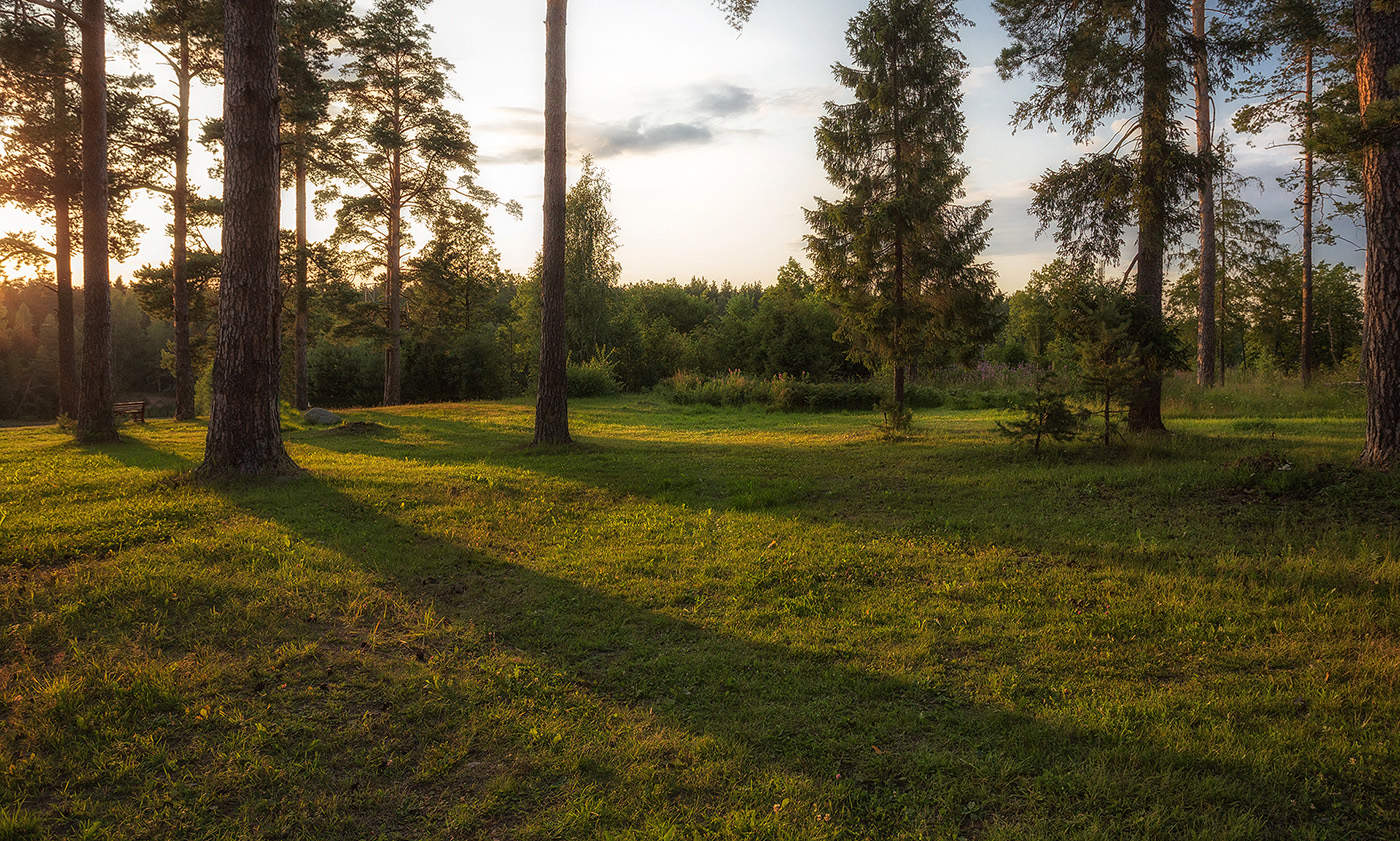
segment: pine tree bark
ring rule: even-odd
[[[177,133],[175,155],[175,181],[172,197],[173,223],[172,270],[176,396],[175,418],[179,421],[193,420],[195,416],[195,381],[190,338],[190,298],[187,266],[189,185],[188,181],[191,78],[189,35],[182,32],[178,58]]]
[[[1314,314],[1313,289],[1314,270],[1313,261],[1313,226],[1315,186],[1314,181],[1314,155],[1313,151],[1314,115],[1313,95],[1314,81],[1314,58],[1313,49],[1310,44],[1305,52],[1303,117],[1304,121],[1303,144],[1302,249],[1303,272],[1302,283],[1300,356],[1300,369],[1302,384],[1306,387],[1311,385],[1314,366],[1313,331]]]
[[[1219,292],[1219,306],[1217,316],[1217,341],[1219,356],[1219,363],[1217,371],[1217,381],[1220,386],[1224,386],[1226,382],[1228,339],[1228,324],[1227,320],[1228,308],[1228,239],[1223,218],[1218,229],[1219,264],[1217,278],[1217,284]],[[1219,209],[1225,213],[1225,179],[1221,179]]]
[[[294,145],[295,161],[296,240],[295,271],[294,373],[296,407],[303,412],[309,409],[309,383],[307,357],[309,318],[308,262],[308,173],[305,125],[298,124],[295,131]]]
[[[59,412],[66,417],[75,419],[79,410],[79,387],[75,341],[75,318],[72,261],[73,251],[73,236],[71,214],[74,192],[70,167],[71,150],[67,125],[69,120],[68,75],[70,68],[65,66],[64,71],[53,81],[53,99],[55,138],[52,154],[53,192],[55,228],[55,278],[57,290]],[[54,19],[59,43],[67,44],[67,16],[61,12],[55,12]]]
[[[1367,236],[1364,343],[1366,388],[1368,396],[1366,443],[1360,462],[1366,466],[1387,469],[1400,464],[1400,134],[1381,108],[1379,120],[1374,117],[1373,107],[1400,96],[1400,91],[1391,85],[1392,70],[1400,65],[1400,12],[1375,0],[1356,0],[1358,59],[1357,79],[1365,145],[1362,152],[1362,178]]]
[[[279,129],[276,0],[228,0],[225,9],[225,155],[223,251],[224,259],[219,307],[219,331],[214,366],[211,414],[201,475],[211,478],[269,476],[293,472],[297,469],[283,448],[279,411],[281,285],[278,272],[279,222]]]
[[[567,358],[565,328],[565,214],[567,151],[566,142],[566,42],[567,0],[548,0],[546,64],[546,112],[544,227],[541,285],[542,313],[540,363],[534,444],[569,444],[572,440],[569,431],[567,401]]]
[[[1200,222],[1197,380],[1198,386],[1211,387],[1216,383],[1215,358],[1218,338],[1215,305],[1217,277],[1216,233],[1212,123],[1212,102],[1208,60],[1205,0],[1192,0],[1193,25],[1196,55],[1195,72],[1197,147],[1199,161],[1198,188],[1200,208]]]
[[[111,367],[111,321],[109,265],[109,211],[106,56],[105,52],[106,0],[82,0],[82,44],[81,73],[83,233],[84,331],[81,390],[76,433],[78,440],[89,443],[111,442],[117,439],[113,405],[113,389]]]
[[[1171,105],[1170,40],[1169,14],[1172,0],[1145,0],[1143,68],[1144,105],[1141,120],[1141,150],[1138,181],[1139,247],[1135,295],[1140,336],[1149,337],[1161,329],[1164,276],[1167,193],[1166,177],[1169,170],[1169,119]],[[1129,404],[1128,425],[1133,432],[1165,431],[1161,413],[1162,375],[1150,369],[1135,389]],[[1151,341],[1144,341],[1139,349],[1145,361],[1152,352]]]
[[[386,276],[387,318],[384,382],[382,402],[384,406],[395,406],[401,404],[402,292],[402,279],[401,274],[403,209],[401,171],[401,160],[395,151],[391,164]]]

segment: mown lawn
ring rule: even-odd
[[[989,432],[997,413],[924,412],[918,441],[882,442],[867,415],[774,415],[742,410],[684,410],[641,397],[576,404],[577,452],[532,452],[525,404],[473,404],[352,413],[356,431],[289,431],[289,449],[307,475],[266,486],[204,486],[182,477],[199,460],[204,427],[163,421],[125,430],[124,444],[85,450],[52,429],[0,429],[0,839],[675,839],[706,838],[859,839],[1400,839],[1400,480],[1352,473],[1359,419],[1173,419],[1174,436],[1110,455],[1086,444],[1039,462]]]

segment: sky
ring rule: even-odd
[[[849,96],[832,81],[831,65],[848,58],[844,37],[849,20],[867,0],[761,0],[748,27],[736,33],[708,0],[574,0],[569,9],[569,119],[571,178],[583,153],[594,154],[612,182],[624,282],[704,277],[717,281],[769,283],[789,257],[803,258],[804,215],[816,195],[833,196],[816,156],[813,132],[825,102]],[[437,0],[428,13],[437,53],[454,65],[455,108],[467,118],[480,153],[480,184],[525,207],[523,220],[496,211],[490,218],[505,269],[528,271],[542,241],[544,0]],[[985,257],[998,269],[1000,286],[1009,292],[1024,286],[1031,271],[1053,258],[1053,242],[1037,235],[1037,221],[1028,214],[1031,183],[1045,170],[1086,150],[1042,128],[1012,132],[1008,115],[1031,87],[1026,80],[1002,81],[992,65],[1007,39],[987,1],[964,0],[960,8],[975,24],[962,33],[970,70],[964,84],[970,201],[991,200],[993,236]],[[1236,148],[1243,171],[1261,177],[1271,189],[1254,200],[1268,215],[1291,221],[1291,198],[1273,186],[1293,153],[1262,140]],[[134,212],[150,229],[137,256],[115,271],[168,260],[165,214],[158,199],[141,199]],[[202,90],[195,109],[211,115],[220,107],[218,90]],[[1361,262],[1350,245],[1320,251],[1321,259]],[[25,227],[25,220],[0,209],[0,231]],[[329,233],[331,224],[313,222],[313,237]],[[194,171],[205,172],[210,161],[197,154]],[[217,192],[218,184],[205,178],[203,190]],[[1220,113],[1227,121],[1235,106],[1223,105]],[[114,67],[129,60],[114,53]]]

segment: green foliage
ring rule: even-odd
[[[879,409],[892,398],[888,381],[819,382],[786,376],[761,378],[733,371],[721,376],[709,377],[682,371],[659,384],[657,389],[677,405],[707,405],[717,407],[755,406],[781,412],[827,412],[848,411],[867,412]],[[906,388],[905,408],[930,409],[945,407],[958,410],[1003,409],[1017,405],[1026,398],[1023,392],[1009,389],[911,385]]]
[[[879,406],[882,416],[882,421],[876,425],[883,439],[887,441],[897,441],[904,440],[913,428],[913,412],[906,401],[902,403],[896,401],[891,397],[882,400]]]
[[[829,102],[817,131],[818,154],[832,184],[844,193],[837,202],[817,198],[815,209],[805,212],[812,232],[807,238],[808,251],[825,291],[841,317],[840,330],[856,358],[872,367],[886,362],[905,367],[928,355],[968,356],[994,333],[997,295],[991,267],[977,261],[988,240],[989,203],[964,206],[967,166],[960,161],[966,137],[961,88],[967,60],[956,46],[956,26],[967,24],[952,3],[915,0],[873,0],[852,20],[846,36],[853,63],[834,66],[835,79],[855,97],[849,105]]]
[[[1061,389],[1054,371],[1047,367],[1042,369],[1036,378],[1034,391],[1017,407],[1023,414],[1019,419],[997,422],[997,429],[1008,438],[1016,442],[1030,441],[1032,452],[1037,456],[1041,454],[1043,441],[1047,439],[1062,443],[1077,437],[1088,411],[1074,409],[1068,402],[1069,393]]]
[[[570,362],[566,370],[568,394],[569,398],[581,398],[611,396],[619,393],[622,390],[615,371],[615,364],[605,347],[585,362]]]
[[[1046,172],[1035,185],[1033,207],[1045,229],[1052,229],[1061,252],[1075,259],[1116,259],[1121,255],[1125,231],[1130,224],[1161,224],[1182,231],[1190,220],[1179,205],[1195,172],[1196,162],[1185,148],[1180,127],[1169,117],[1171,96],[1185,100],[1195,50],[1190,38],[1171,37],[1148,44],[1147,29],[1191,31],[1188,3],[1147,4],[1126,2],[1082,3],[1075,0],[994,0],[993,6],[1012,41],[996,61],[1003,80],[1025,75],[1035,84],[1030,94],[1017,105],[1011,121],[1017,129],[1040,126],[1064,132],[1077,143],[1089,145],[1095,150]],[[1152,148],[1144,149],[1144,128],[1150,124],[1164,126],[1165,136],[1149,138]],[[1094,140],[1106,122],[1122,119],[1106,144]],[[1160,13],[1164,19],[1148,20],[1151,11]]]
[[[1184,344],[1164,325],[1156,330],[1143,326],[1151,321],[1140,316],[1139,303],[1123,284],[1106,278],[1102,270],[1086,263],[1060,258],[1033,273],[1029,285],[1010,299],[1007,338],[1033,350],[1036,361],[1046,371],[1037,378],[1034,393],[1026,398],[1029,407],[1043,390],[1053,391],[1050,381],[1040,382],[1051,373],[1090,403],[1103,425],[1102,442],[1110,443],[1133,390],[1148,375],[1165,375],[1185,364]]]
[[[37,280],[24,283],[0,283],[0,419],[50,420],[58,413],[57,376],[58,340],[55,297],[51,287]],[[171,387],[171,380],[162,367],[162,352],[172,332],[169,326],[146,315],[135,290],[119,281],[111,287],[113,385],[118,400],[144,398],[152,399],[151,413],[156,417],[168,410],[161,395]],[[80,312],[83,298],[81,286],[74,293]]]
[[[432,29],[420,19],[429,0],[378,0],[344,37],[345,79],[336,89],[341,103],[326,142],[317,145],[317,154],[330,163],[338,180],[319,197],[322,202],[340,198],[331,245],[342,250],[349,267],[361,276],[374,277],[385,271],[384,316],[362,325],[361,335],[380,335],[392,341],[400,325],[390,325],[400,306],[402,260],[412,254],[413,242],[407,224],[412,218],[431,225],[439,239],[478,222],[481,207],[497,204],[497,197],[477,184],[477,151],[465,119],[445,105],[455,95],[446,79],[452,65],[431,52]]]
[[[309,146],[318,146],[328,122],[335,83],[332,68],[341,53],[341,39],[353,26],[352,3],[348,0],[284,0],[279,5],[279,83],[283,91],[281,101],[284,129],[291,127],[291,133],[313,141]],[[326,171],[329,160],[304,148],[312,170]],[[292,145],[287,163],[294,163],[297,149]]]
[[[569,354],[582,358],[598,353],[608,342],[608,307],[612,291],[620,280],[621,267],[616,258],[618,227],[609,207],[612,188],[605,172],[598,167],[591,156],[584,156],[579,179],[566,195],[565,232],[565,297],[566,343]]]
[[[1126,294],[1079,300],[1073,303],[1069,316],[1078,329],[1074,342],[1079,357],[1081,390],[1094,406],[1094,410],[1103,424],[1102,443],[1108,447],[1118,430],[1118,419],[1126,413],[1126,405],[1132,389],[1142,380],[1142,367],[1137,356],[1132,329],[1133,323]]]
[[[39,222],[39,231],[22,231],[0,237],[0,264],[16,263],[52,272],[55,264],[56,185],[61,185],[68,198],[73,248],[81,250],[81,146],[78,83],[80,32],[67,18],[42,9],[22,1],[0,8],[0,206],[16,207]],[[111,256],[119,260],[132,255],[145,228],[127,216],[135,192],[150,182],[164,160],[169,122],[147,91],[153,80],[146,75],[108,75],[108,171]]]
[[[1300,363],[1302,262],[1298,254],[1294,253],[1260,263],[1251,280],[1245,305],[1249,324],[1246,339],[1246,353],[1250,365],[1261,370],[1296,371]],[[1354,268],[1342,264],[1323,262],[1314,265],[1312,341],[1315,357],[1314,363],[1338,369],[1360,347],[1362,322],[1361,278]]]
[[[719,377],[705,377],[685,372],[678,373],[661,385],[662,390],[672,402],[682,405],[708,405],[718,407],[756,406],[784,412],[811,411],[871,411],[886,397],[886,389],[871,382],[821,383],[783,376],[760,378],[734,371]]]
[[[1364,389],[1357,380],[1357,367],[1345,367],[1335,372],[1325,373],[1314,381],[1314,387],[1306,388],[1295,377],[1276,371],[1247,370],[1233,372],[1225,388],[1199,389],[1191,377],[1168,378],[1164,390],[1164,406],[1175,415],[1191,418],[1248,418],[1252,424],[1275,423],[1265,419],[1311,417],[1318,418],[1356,417],[1364,413],[1366,399]]]

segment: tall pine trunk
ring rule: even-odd
[[[1366,444],[1360,461],[1370,467],[1389,468],[1400,462],[1400,140],[1389,126],[1383,103],[1400,95],[1390,82],[1393,69],[1400,65],[1400,13],[1379,5],[1377,0],[1356,0],[1356,25],[1359,51],[1357,77],[1363,131],[1371,130],[1362,153],[1362,177],[1367,235],[1364,342],[1365,376],[1368,398]],[[1373,105],[1381,112],[1382,125],[1371,125]]]
[[[189,186],[188,182],[191,79],[189,35],[182,31],[178,59],[177,145],[175,151],[175,182],[172,196],[173,218],[172,279],[173,290],[176,402],[175,419],[182,421],[192,420],[195,416],[195,380],[190,337],[190,296],[187,267]]]
[[[401,404],[402,290],[401,264],[402,256],[402,224],[403,220],[401,166],[399,155],[395,151],[391,162],[386,277],[387,317],[387,329],[383,396],[382,401],[384,406],[395,406]]]
[[[1313,290],[1313,212],[1315,195],[1313,137],[1315,120],[1313,98],[1314,76],[1314,58],[1313,47],[1309,44],[1305,53],[1303,157],[1302,234],[1302,259],[1303,263],[1300,353],[1301,380],[1305,387],[1311,385],[1314,367],[1313,332],[1314,313]]]
[[[1141,149],[1138,193],[1139,237],[1136,295],[1138,329],[1143,339],[1156,334],[1161,328],[1167,205],[1167,174],[1169,170],[1169,125],[1171,101],[1169,0],[1145,0],[1143,67],[1144,104],[1141,119]],[[1162,380],[1159,373],[1149,369],[1134,391],[1129,405],[1128,422],[1130,430],[1137,432],[1164,431],[1161,413]],[[1150,341],[1143,341],[1139,349],[1145,362],[1153,352]]]
[[[1205,0],[1192,0],[1193,24],[1196,54],[1195,71],[1197,146],[1199,161],[1198,184],[1200,219],[1197,381],[1200,386],[1209,387],[1216,384],[1215,360],[1218,337],[1215,306],[1217,277],[1216,231],[1212,126],[1212,102],[1208,60]]]
[[[82,72],[81,77],[82,149],[84,320],[84,341],[81,391],[77,421],[77,438],[84,442],[109,442],[117,439],[113,405],[113,391],[111,367],[111,320],[109,266],[109,207],[107,127],[107,83],[105,54],[106,0],[82,0]]]
[[[1217,323],[1217,339],[1219,362],[1217,373],[1217,381],[1220,386],[1224,386],[1226,382],[1228,341],[1229,335],[1227,316],[1228,312],[1228,240],[1223,217],[1218,229],[1219,261],[1217,280],[1219,295],[1219,305]],[[1225,211],[1225,179],[1221,179],[1219,207],[1223,215]]]
[[[199,472],[208,477],[277,475],[297,469],[283,448],[279,412],[281,282],[278,274],[279,222],[279,129],[276,0],[229,0],[225,9],[225,155],[223,251],[224,259],[219,305],[219,332],[214,365],[211,412],[204,462]]]
[[[566,42],[567,0],[548,0],[546,65],[544,241],[542,259],[541,292],[542,311],[540,365],[534,440],[536,444],[570,444],[567,401],[567,357],[565,327],[565,214],[567,154],[566,143]]]
[[[308,175],[305,125],[297,124],[295,131],[294,146],[295,162],[296,240],[295,271],[294,373],[296,407],[302,411],[309,409],[309,383],[307,358],[309,316],[308,269]]]
[[[894,245],[894,276],[895,282],[894,299],[894,401],[897,412],[903,413],[905,401],[905,353],[903,332],[905,309],[905,222],[902,206],[895,216]],[[905,198],[904,182],[902,130],[900,122],[899,96],[902,92],[899,86],[900,72],[900,43],[895,30],[891,26],[887,39],[887,48],[889,55],[889,73],[894,93],[891,116],[895,134],[893,156],[895,183],[895,200],[902,203]]]
[[[66,64],[53,83],[53,102],[55,137],[52,153],[53,193],[55,228],[55,278],[57,290],[58,351],[58,370],[59,414],[74,419],[79,412],[79,387],[75,341],[75,315],[72,264],[73,240],[71,213],[74,192],[70,167],[68,75],[71,68]],[[55,12],[54,19],[59,43],[66,45],[67,16],[61,12]]]

